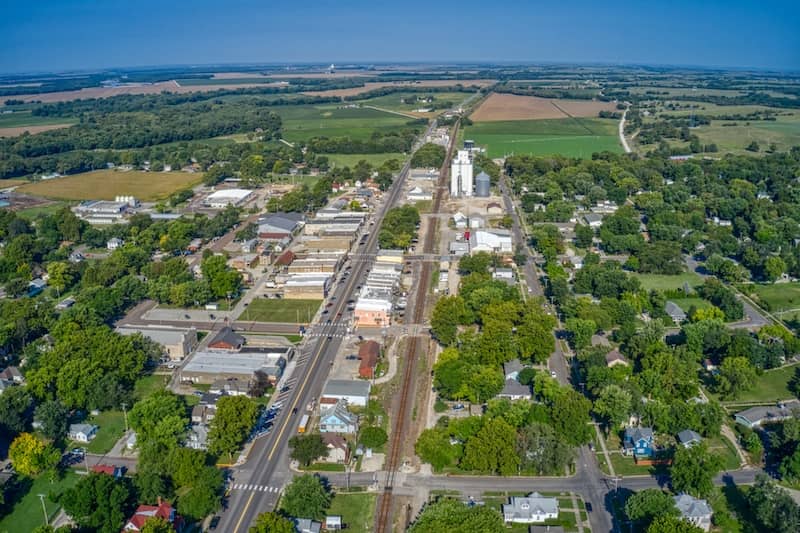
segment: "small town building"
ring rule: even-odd
[[[326,432],[321,434],[323,442],[328,450],[327,455],[327,462],[338,463],[346,463],[349,458],[349,448],[346,439],[339,434]]]
[[[117,333],[124,335],[140,334],[145,337],[160,345],[164,348],[165,354],[171,361],[179,361],[188,356],[197,344],[197,332],[195,328],[184,329],[161,327],[156,328],[155,327],[121,327],[116,329]]]
[[[321,403],[335,403],[339,400],[345,400],[349,406],[354,406],[365,407],[367,404],[371,387],[369,381],[341,380],[329,380],[323,390],[321,398]]]
[[[511,497],[509,504],[502,504],[502,511],[505,523],[539,523],[558,518],[559,507],[557,498],[551,497],[543,497],[539,492],[532,492],[526,497]]]
[[[120,479],[124,475],[125,467],[120,467],[112,465],[106,464],[95,464],[91,469],[92,472],[102,474],[108,475],[116,479]]]
[[[593,213],[588,213],[583,216],[584,222],[592,229],[600,228],[602,225],[603,217],[601,214]]]
[[[677,326],[687,319],[687,315],[675,302],[671,301],[666,301],[664,310]]]
[[[340,530],[343,528],[342,517],[339,515],[332,515],[330,516],[326,516],[325,521],[325,530],[330,531]]]
[[[114,238],[109,239],[106,244],[107,249],[112,251],[117,249],[124,245],[124,241],[121,239],[116,237],[112,237]]]
[[[176,533],[181,533],[184,528],[184,519],[178,515],[176,511],[168,502],[162,501],[159,499],[158,504],[154,506],[148,505],[139,505],[134,513],[126,522],[122,530],[124,532],[135,532],[142,531],[146,522],[150,519],[156,517],[164,520],[171,524]]]
[[[734,417],[737,422],[751,428],[759,427],[765,423],[778,422],[793,417],[796,412],[800,412],[800,401],[795,400],[785,402],[781,402],[774,406],[758,406],[747,409],[735,414]]]
[[[530,387],[520,383],[515,379],[506,379],[505,384],[501,392],[496,396],[499,398],[503,398],[511,400],[530,399],[532,398]]]
[[[252,197],[253,190],[231,188],[233,189],[225,189],[216,191],[208,195],[205,200],[205,205],[214,208],[223,209],[229,205],[238,206],[244,203]]]
[[[654,452],[654,434],[652,428],[646,427],[638,427],[632,428],[630,427],[625,429],[623,441],[623,453],[626,455],[632,455],[639,457],[649,458],[653,456]]]
[[[520,371],[524,368],[522,364],[519,359],[513,359],[513,360],[503,363],[503,368],[504,376],[506,380],[517,380]]]
[[[236,379],[251,386],[260,381],[265,381],[272,384],[276,383],[283,373],[287,359],[291,353],[292,347],[277,347],[268,349],[236,352],[216,351],[197,351],[179,371],[181,380],[194,383],[207,384],[211,385],[220,379]]]
[[[674,496],[675,505],[680,513],[682,519],[705,531],[709,531],[712,524],[712,518],[713,512],[707,500],[695,498],[688,494],[683,493],[678,495]]]
[[[300,227],[303,221],[303,216],[299,213],[274,213],[261,217],[258,221],[258,237],[262,239],[274,241],[279,241],[284,238],[289,237]]]
[[[497,253],[510,253],[513,251],[511,234],[509,230],[495,229],[490,230],[477,230],[471,233],[469,238],[470,248],[470,253],[473,254],[480,252]]]
[[[702,439],[701,435],[695,431],[690,429],[680,431],[677,435],[677,439],[680,444],[685,448],[689,448],[695,445],[700,443]]]
[[[76,424],[70,424],[68,431],[68,436],[71,440],[82,443],[88,443],[96,437],[98,427],[91,424],[80,423]]]
[[[294,518],[293,520],[295,527],[296,533],[321,533],[322,524],[321,523],[309,518]]]
[[[245,342],[245,338],[232,330],[229,326],[225,326],[218,332],[210,342],[208,346],[210,349],[217,350],[237,351],[241,349]]]
[[[607,353],[605,357],[607,367],[612,368],[619,365],[629,366],[628,362],[620,352],[618,349],[614,348]]]
[[[358,427],[357,416],[347,409],[347,402],[341,398],[334,404],[324,404],[320,406],[320,414],[319,427],[320,433],[328,433],[351,434],[357,433]]]
[[[369,340],[360,345],[358,355],[360,361],[359,368],[359,377],[370,379],[374,377],[374,373],[380,354],[380,345],[375,341]]]

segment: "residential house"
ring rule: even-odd
[[[532,492],[526,497],[511,497],[509,504],[502,504],[502,512],[505,522],[518,523],[540,523],[552,519],[557,519],[559,511],[558,502],[557,498],[551,497],[543,497],[539,492]]]
[[[33,297],[41,293],[47,286],[47,282],[40,278],[36,278],[29,282],[28,287],[28,291],[27,293],[28,297]]]
[[[80,423],[78,424],[70,424],[68,432],[68,437],[72,440],[78,442],[87,443],[95,438],[98,427],[91,424]]]
[[[325,530],[330,531],[339,530],[343,529],[342,518],[340,515],[332,515],[330,516],[326,516],[325,523]]]
[[[216,405],[204,405],[198,404],[193,407],[191,413],[191,422],[198,424],[208,424],[215,417],[216,409]]]
[[[226,326],[220,330],[210,342],[208,346],[210,349],[217,350],[222,350],[237,351],[241,349],[245,342],[244,337],[236,333],[230,328],[230,327]]]
[[[320,405],[320,414],[319,429],[321,433],[337,433],[352,434],[358,432],[357,416],[349,411],[345,401],[340,399],[334,404]]]
[[[0,379],[9,381],[15,384],[21,385],[25,383],[24,377],[18,367],[14,366],[9,366],[0,372]]]
[[[161,518],[169,522],[177,533],[181,533],[184,525],[184,520],[168,502],[162,501],[159,499],[157,506],[145,505],[140,505],[124,525],[122,530],[123,532],[132,531],[136,532],[141,531],[148,519],[155,517]]]
[[[506,380],[517,380],[520,371],[524,368],[522,364],[519,359],[513,359],[513,360],[503,363],[503,370],[504,376]]]
[[[654,452],[654,434],[652,428],[646,427],[638,427],[632,428],[630,427],[625,429],[623,441],[623,452],[626,456],[632,454],[636,457],[643,457],[648,458],[653,456]]]
[[[321,523],[308,518],[294,518],[293,521],[295,525],[295,529],[297,533],[320,533],[322,525]]]
[[[588,213],[583,216],[583,219],[588,226],[593,229],[599,228],[602,226],[603,216],[599,214],[593,213]]]
[[[677,439],[680,444],[685,448],[689,448],[701,442],[702,438],[700,434],[690,429],[680,431],[677,435]]]
[[[515,379],[506,379],[504,387],[501,392],[496,396],[499,398],[505,398],[510,400],[531,399],[531,391],[529,386],[523,385]]]
[[[607,367],[610,368],[619,365],[629,366],[629,363],[619,351],[619,350],[615,348],[608,352],[605,357]]]
[[[349,458],[349,450],[347,442],[343,436],[333,433],[326,432],[321,434],[323,442],[328,450],[327,455],[327,461],[334,463],[346,463]]]
[[[687,494],[683,493],[678,495],[674,496],[675,505],[680,513],[681,517],[695,526],[705,531],[709,531],[712,524],[712,509],[706,500],[695,498]]]
[[[65,310],[71,308],[76,302],[76,300],[72,297],[67,297],[57,304],[56,303],[55,309],[58,310]]]
[[[120,467],[112,465],[106,464],[96,464],[91,468],[92,472],[108,475],[116,479],[123,477],[125,471],[125,467]]]
[[[336,403],[339,400],[345,400],[348,405],[363,407],[367,405],[369,397],[371,386],[368,381],[345,380],[329,380],[323,390],[320,402],[330,404]]]
[[[109,239],[106,244],[107,249],[112,251],[117,249],[124,245],[124,241],[121,239],[116,237],[112,237],[114,238]]]
[[[800,410],[800,401],[796,400],[792,400],[787,402],[782,402],[774,406],[758,406],[747,409],[735,414],[734,417],[737,422],[751,428],[760,427],[763,423],[777,422],[793,417],[795,411]]]
[[[673,301],[666,301],[664,309],[676,325],[681,323],[686,320],[687,316],[685,312]]]
[[[82,262],[85,258],[83,254],[81,252],[77,251],[73,251],[68,258],[68,262],[76,264]]]
[[[370,379],[374,377],[374,373],[380,353],[380,345],[375,341],[369,340],[360,345],[358,355],[360,361],[359,366],[359,377]]]
[[[192,449],[203,450],[207,449],[208,429],[206,425],[200,424],[192,424],[189,429],[185,442],[185,446]]]

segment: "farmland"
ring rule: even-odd
[[[40,117],[31,115],[30,111],[19,111],[17,112],[0,114],[0,137],[11,137],[19,135],[26,131],[33,134],[52,129],[64,128],[73,125],[76,121],[72,119],[67,119],[60,117]]]
[[[541,155],[562,154],[567,156],[589,158],[593,152],[609,151],[614,152],[622,152],[617,135],[617,121],[606,119],[580,119],[568,118],[564,119],[478,122],[464,129],[464,138],[473,139],[479,145],[487,147],[489,157],[502,157],[507,154],[518,153]]]
[[[616,104],[609,102],[582,100],[551,99],[532,96],[521,96],[510,94],[502,94],[494,93],[487,98],[470,117],[475,122],[524,120],[545,119],[554,119],[574,117],[596,117],[600,111],[612,111],[616,110]]]
[[[470,92],[457,92],[435,92],[430,93],[412,92],[397,92],[387,95],[379,96],[357,101],[358,105],[369,106],[373,106],[390,110],[409,113],[417,109],[429,107],[431,105],[424,102],[418,102],[416,98],[433,97],[434,103],[439,102],[451,102],[456,105],[470,97],[474,93]],[[421,114],[422,117],[427,114]]]
[[[277,110],[283,122],[282,129],[284,138],[290,142],[306,140],[313,137],[323,136],[328,137],[349,137],[353,139],[369,139],[375,131],[383,132],[401,128],[413,119],[373,109],[353,108],[345,108],[337,106],[292,106]]]
[[[477,79],[475,80],[428,80],[405,82],[367,82],[361,87],[355,87],[344,89],[334,89],[318,91],[309,91],[304,94],[323,96],[335,96],[342,97],[353,96],[386,87],[402,87],[406,86],[415,88],[434,87],[450,87],[458,85],[483,87],[492,84],[493,80]]]
[[[181,172],[154,172],[100,170],[91,172],[72,175],[65,177],[41,181],[22,186],[17,191],[28,194],[64,200],[84,200],[97,199],[112,200],[119,195],[132,195],[141,200],[150,201],[164,198],[176,191],[197,184],[200,180],[201,175]]]

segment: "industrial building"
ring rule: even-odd
[[[475,179],[476,186],[476,190],[475,195],[478,197],[490,197],[491,180],[489,175],[482,171],[478,175]]]
[[[264,376],[269,382],[274,383],[281,377],[287,361],[293,348],[289,347],[275,347],[243,352],[202,351],[195,353],[180,371],[180,381],[188,381],[201,384],[211,384],[220,379],[235,379],[247,383],[252,383],[258,378],[257,374]]]
[[[452,161],[451,166],[451,176],[450,193],[451,197],[459,197],[463,196],[470,197],[473,195],[473,164],[468,150],[458,150],[457,155]]]
[[[509,230],[494,229],[492,230],[478,230],[471,233],[469,238],[470,248],[470,253],[473,254],[480,252],[499,253],[512,253],[513,249],[511,234]]]
[[[331,274],[321,273],[298,273],[290,276],[284,285],[283,297],[287,299],[310,299],[321,300],[326,297],[331,284],[332,279]]]
[[[73,211],[78,217],[92,224],[107,224],[122,223],[131,205],[127,202],[120,201],[116,202],[100,200],[96,201],[83,202],[74,208]]]
[[[349,406],[356,406],[365,407],[369,399],[371,384],[367,381],[343,380],[329,380],[322,392],[320,404],[334,404],[341,400],[346,401]]]
[[[253,193],[253,190],[241,189],[225,189],[216,191],[208,195],[205,200],[205,204],[210,207],[222,209],[230,205],[238,206],[244,203],[250,198]]]
[[[197,343],[197,332],[195,328],[183,329],[160,327],[161,328],[143,327],[122,327],[116,329],[116,332],[123,335],[132,335],[138,333],[164,347],[165,354],[170,360],[175,361],[181,360],[189,354],[193,350]]]
[[[262,239],[278,241],[284,238],[291,236],[294,232],[303,222],[303,216],[299,213],[273,213],[258,219],[258,237]]]

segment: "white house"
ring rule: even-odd
[[[69,426],[68,437],[75,442],[87,443],[95,438],[98,427],[90,424],[72,424]]]
[[[371,386],[368,381],[342,380],[329,380],[322,392],[321,403],[333,404],[340,400],[345,400],[349,406],[356,406],[365,407],[368,401]]]
[[[558,500],[553,497],[544,497],[537,492],[533,492],[526,497],[511,497],[509,504],[502,505],[502,510],[505,522],[522,523],[540,523],[550,519],[558,519]]]
[[[107,242],[106,246],[108,250],[115,250],[119,248],[123,245],[124,245],[124,241],[122,239],[115,237],[111,238]]]
[[[684,493],[674,496],[675,505],[680,513],[682,519],[705,531],[709,531],[711,527],[713,513],[707,501],[695,498],[687,494]]]
[[[340,399],[335,404],[331,404],[320,406],[320,414],[319,429],[321,433],[339,433],[350,434],[358,432],[357,416],[348,410],[345,400]]]

